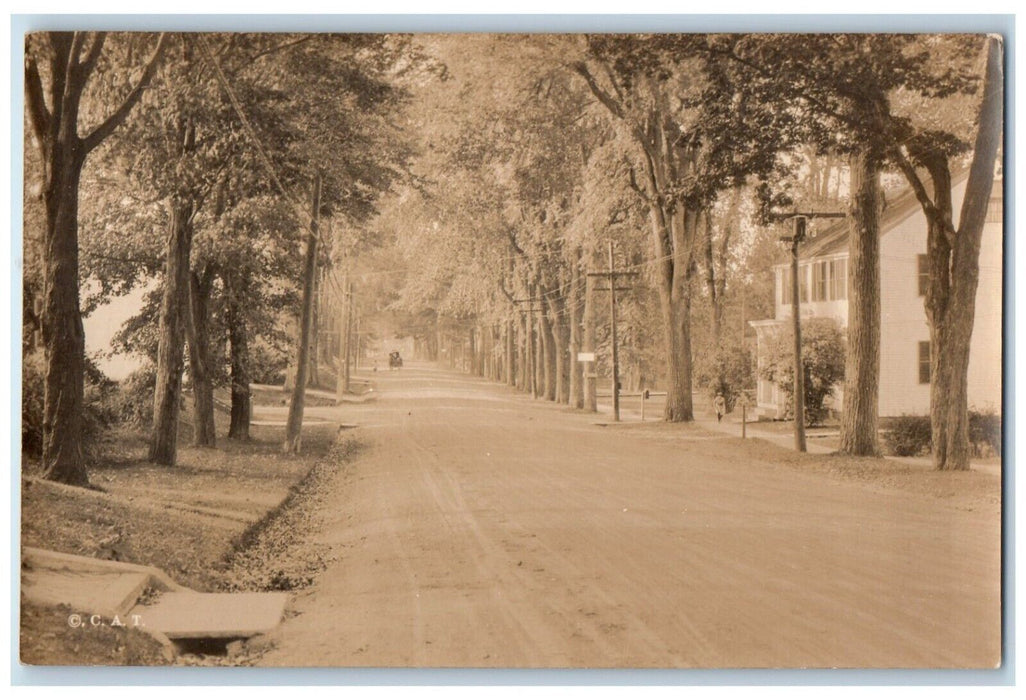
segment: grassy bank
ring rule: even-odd
[[[282,454],[283,428],[254,426],[251,442],[220,440],[216,448],[182,447],[176,467],[159,467],[146,462],[146,444],[142,435],[123,431],[115,437],[104,461],[90,468],[91,488],[69,487],[39,479],[38,464],[24,464],[21,495],[22,545],[93,557],[156,566],[187,587],[202,591],[260,587],[274,574],[243,569],[239,562],[243,552],[260,539],[253,532],[264,532],[296,502],[299,486],[325,471],[343,454],[333,449],[336,433],[331,424],[304,428],[303,455]],[[22,662],[37,664],[157,664],[149,638],[130,630],[108,629],[89,637],[94,630],[69,631],[65,610],[23,604],[21,614]],[[253,557],[245,561],[251,567],[268,566],[269,558]]]

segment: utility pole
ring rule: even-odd
[[[579,409],[584,407],[584,392],[583,388],[584,376],[582,364],[577,356],[581,349],[581,328],[578,310],[581,299],[581,272],[580,268],[581,250],[578,246],[574,252],[571,273],[570,302],[565,307],[568,315],[569,329],[569,372],[568,403],[572,408]]]
[[[306,381],[309,364],[310,339],[313,313],[313,301],[317,254],[318,232],[318,218],[320,206],[321,186],[321,177],[318,172],[314,182],[309,229],[307,239],[304,266],[303,293],[296,364],[296,376],[287,420],[285,441],[282,449],[286,452],[299,454],[301,445],[301,434],[305,397]]]
[[[349,391],[350,386],[351,374],[350,368],[352,363],[353,351],[353,330],[355,318],[353,299],[353,285],[350,279],[347,284],[346,296],[347,318],[345,353],[345,383],[346,391]]]
[[[336,395],[336,404],[341,404],[350,388],[350,373],[349,369],[351,336],[352,312],[352,283],[347,277],[341,304],[341,314],[339,326],[339,336],[340,340],[337,370]]]
[[[307,380],[307,387],[315,387],[319,385],[318,359],[319,345],[318,328],[320,324],[320,298],[324,284],[320,278],[321,274],[319,270],[313,279],[313,295],[310,338],[309,365]]]
[[[616,423],[620,420],[619,399],[619,377],[618,346],[616,322],[616,291],[628,291],[631,287],[617,287],[617,277],[637,276],[637,271],[619,271],[614,268],[614,243],[609,240],[608,249],[608,270],[604,272],[596,272],[588,273],[588,277],[602,277],[609,280],[609,288],[600,288],[596,291],[610,291],[610,323],[611,343],[613,419]]]
[[[354,371],[359,371],[360,367],[361,347],[361,333],[360,324],[361,318],[359,312],[354,312],[355,322],[354,344],[355,344],[353,359],[353,365]]]
[[[513,319],[507,319],[506,324],[506,328],[504,365],[505,383],[509,386],[515,386],[514,367],[514,340]]]
[[[799,245],[806,235],[807,220],[801,217],[794,217],[793,222],[793,233],[791,237],[791,273],[794,356],[793,379],[793,400],[795,427],[795,447],[797,451],[805,452],[807,448],[804,424],[804,368],[802,356],[800,310],[799,257]]]
[[[583,340],[583,355],[592,359],[586,361],[584,372],[584,409],[592,413],[597,412],[597,371],[595,359],[596,341],[595,314],[593,295],[593,285],[591,276],[585,275],[584,335]]]
[[[804,366],[802,356],[800,307],[799,258],[799,247],[808,234],[808,220],[816,218],[845,218],[845,213],[811,212],[795,213],[770,215],[774,219],[790,219],[792,223],[792,235],[780,237],[781,242],[789,243],[791,248],[791,279],[794,355],[793,375],[794,373],[793,394],[795,437],[795,449],[803,453],[807,450],[804,420]]]

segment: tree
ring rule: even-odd
[[[824,404],[826,398],[831,395],[837,383],[844,379],[845,371],[845,344],[844,335],[838,323],[831,318],[811,318],[802,324],[802,361],[805,374],[804,391],[806,423],[813,425],[820,423],[827,414]],[[774,382],[787,397],[787,412],[793,416],[794,362],[793,331],[789,327],[776,334],[769,347],[767,363],[763,369],[764,378]]]
[[[78,200],[80,179],[87,157],[119,127],[142,96],[155,71],[165,45],[165,35],[161,33],[134,86],[109,85],[110,64],[98,91],[118,106],[80,136],[84,118],[97,111],[97,92],[88,92],[96,66],[113,59],[103,56],[107,33],[53,32],[28,36],[25,67],[26,107],[43,166],[46,223],[44,239],[44,299],[41,321],[45,358],[44,434],[42,459],[44,478],[71,484],[88,483],[81,447],[83,398],[84,340],[79,302],[78,237]],[[49,68],[44,78],[40,67]]]
[[[707,35],[662,35],[654,36],[588,36],[588,60],[575,62],[574,67],[635,148],[637,166],[631,169],[631,184],[649,212],[653,260],[657,262],[668,392],[664,418],[669,421],[693,420],[691,324],[692,282],[699,258],[703,217],[718,193],[743,183],[749,176],[765,176],[777,166],[777,154],[789,144],[788,113],[771,111],[746,97],[740,78],[731,62],[720,57],[739,39]]]
[[[966,188],[957,227],[954,223],[951,193],[951,160],[963,147],[950,133],[921,129],[909,142],[910,160],[925,167],[930,176],[932,193],[899,147],[895,148],[899,164],[919,200],[927,219],[929,276],[925,305],[931,336],[931,397],[930,410],[934,466],[940,470],[967,470],[972,452],[969,430],[968,401],[968,368],[979,272],[979,258],[983,228],[994,182],[995,164],[1002,137],[1003,113],[1002,41],[993,35],[984,41],[984,69],[973,149]]]
[[[777,109],[799,114],[805,140],[821,152],[847,155],[851,163],[852,195],[851,200],[852,232],[849,238],[849,358],[841,426],[840,451],[858,455],[879,455],[877,389],[879,382],[879,217],[882,206],[879,178],[885,167],[896,164],[916,191],[929,219],[943,220],[942,207],[935,207],[916,173],[916,164],[934,174],[929,162],[939,163],[962,151],[962,141],[951,127],[966,111],[959,99],[975,92],[979,80],[968,68],[978,38],[967,35],[821,34],[817,35],[753,35],[733,46],[726,55],[747,68],[760,89],[768,87],[762,99],[777,102]],[[989,191],[976,197],[977,219],[982,223]],[[956,343],[965,347],[951,356],[968,356],[968,335],[959,331]],[[985,146],[998,144],[999,124],[984,141]],[[944,254],[938,251],[934,279],[942,273]],[[973,262],[959,269],[958,277],[972,277]],[[938,411],[938,426],[944,409],[933,400],[931,412]],[[966,422],[948,413],[956,428]],[[992,167],[994,154],[991,150],[986,168]],[[987,160],[987,153],[980,151],[981,162]],[[964,316],[956,325],[965,328]],[[977,184],[990,186],[980,177]]]

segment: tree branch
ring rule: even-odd
[[[889,149],[892,157],[902,172],[927,216],[938,221],[944,221],[945,234],[950,240],[954,233],[951,222],[945,217],[928,193],[924,184],[910,161],[899,147]]]
[[[110,116],[83,139],[84,150],[88,153],[101,143],[119,126],[124,122],[131,110],[139,100],[154,74],[167,42],[167,33],[161,33],[156,47],[147,64],[139,81],[122,103]]]
[[[600,86],[586,65],[583,61],[572,63],[572,68],[580,75],[584,78],[590,90],[597,99],[612,113],[620,119],[626,119],[626,115],[621,104],[614,99],[611,95]]]
[[[290,48],[310,40],[316,35],[308,34],[302,38],[281,44],[271,48],[258,52],[249,59],[251,64],[264,56],[283,50]]]
[[[25,66],[26,107],[28,111],[33,132],[41,148],[45,148],[45,139],[50,129],[52,116],[46,105],[41,79],[35,59],[27,55]]]
[[[102,51],[106,38],[107,32],[97,32],[84,60],[78,64],[78,73],[80,82],[84,84],[88,79],[96,64]]]
[[[77,32],[73,34],[69,52],[64,68],[65,74],[64,87],[65,91],[74,90],[78,84],[75,79],[79,64],[78,58],[85,40],[85,32]],[[79,93],[82,88],[78,87]]]

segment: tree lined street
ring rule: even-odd
[[[856,33],[445,34],[335,33],[39,31],[26,35],[22,421],[23,535],[53,555],[125,561],[175,572],[208,594],[290,592],[291,613],[266,645],[238,648],[258,632],[207,638],[201,652],[176,639],[175,653],[243,665],[738,668],[813,667],[992,668],[1001,663],[1002,430],[1000,364],[1004,216],[1004,39],[996,34]],[[37,660],[79,645],[51,628],[62,609],[44,607],[26,614]],[[85,328],[121,326],[111,339],[87,346]],[[123,638],[127,658],[150,658]]]
[[[999,657],[1000,588],[999,479],[988,477],[959,496],[909,491],[880,480],[845,479],[778,463],[785,450],[699,428],[670,432],[661,424],[597,427],[595,418],[531,400],[487,381],[421,364],[393,373],[376,373],[377,401],[344,409],[321,407],[316,415],[357,422],[367,449],[336,483],[310,539],[329,545],[336,560],[294,604],[297,616],[286,621],[264,663],[273,665],[519,667],[865,667],[992,666]]]

